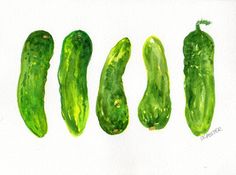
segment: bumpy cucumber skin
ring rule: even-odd
[[[45,85],[47,77],[47,72],[50,66],[49,62],[53,54],[54,44],[53,38],[48,32],[40,30],[41,31],[36,31],[30,34],[25,42],[22,53],[21,58],[21,71],[18,83],[17,96],[19,110],[24,121],[26,125],[35,135],[39,137],[43,137],[47,132],[47,123],[46,116],[44,108]]]
[[[196,30],[192,32],[185,38],[183,50],[184,54],[184,65],[185,83],[184,81],[185,89],[186,103],[185,112],[185,116],[189,127],[194,135],[199,136],[205,134],[209,130],[213,116],[215,103],[215,94],[214,71],[214,43],[212,38],[206,33],[202,31],[199,26],[201,24],[205,24],[207,25],[211,23],[203,20],[197,22],[196,26]]]
[[[138,114],[140,122],[146,127],[152,130],[161,129],[165,127],[170,117],[171,109],[171,104],[169,84],[169,78],[168,69],[163,46],[161,42],[158,38],[154,36],[150,36],[146,41],[143,48],[143,57],[145,64],[147,72],[147,79],[148,77],[147,87],[143,97],[139,105],[138,110]]]
[[[99,90],[97,100],[96,107],[96,111],[101,128],[107,133],[111,135],[119,134],[123,132],[126,128],[128,124],[129,120],[129,113],[128,109],[127,102],[123,86],[122,77],[125,70],[126,65],[129,59],[131,51],[131,46],[130,42],[128,38],[124,38],[118,42],[111,50],[108,56],[104,66],[101,74]]]
[[[61,105],[61,111],[63,118],[65,121],[69,130],[72,135],[77,136],[81,134],[85,128],[89,113],[89,105],[87,85],[87,69],[92,53],[92,42],[89,36],[84,31],[78,30],[79,31],[74,31],[67,36],[64,40],[62,49],[61,56],[60,64],[58,72],[58,80],[60,85]]]

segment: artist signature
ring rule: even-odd
[[[224,130],[220,127],[218,127],[216,128],[210,132],[200,137],[201,141],[206,140],[204,139],[209,139],[210,138],[216,134],[218,134],[218,133],[223,131]]]

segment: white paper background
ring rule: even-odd
[[[236,115],[236,82],[235,70],[236,62],[236,1],[216,1],[212,0],[206,1],[179,1],[175,0],[163,1],[146,0],[140,1],[117,1],[103,0],[99,1],[65,0],[14,0],[0,0],[0,7],[0,107],[0,175],[53,175],[73,175],[77,174],[82,175],[100,174],[105,175],[139,175],[150,174],[174,175],[178,174],[185,175],[236,175],[236,169]],[[183,55],[182,50],[184,37],[195,28],[195,22],[202,18],[213,21],[211,26],[201,28],[212,36],[215,42],[215,65],[216,99],[215,113],[210,132],[219,126],[224,130],[203,141],[191,133],[185,120],[184,113],[185,101],[183,85],[184,78],[183,71]],[[70,135],[60,113],[60,98],[58,90],[57,71],[59,65],[61,48],[64,37],[72,31],[80,29],[86,31],[91,37],[93,44],[93,54],[88,69],[88,82],[90,105],[90,114],[85,131],[80,137],[75,138]],[[41,139],[34,136],[26,127],[19,113],[16,98],[16,91],[20,67],[20,57],[24,42],[31,31],[42,29],[49,31],[53,36],[55,43],[54,55],[51,61],[51,66],[48,72],[48,80],[46,84],[45,107],[49,127],[47,135]],[[101,70],[110,49],[123,37],[129,37],[132,44],[132,52],[130,60],[127,65],[123,79],[130,112],[130,122],[124,133],[116,136],[107,135],[100,127],[95,112],[95,106]],[[142,47],[146,38],[153,34],[160,38],[164,46],[169,69],[171,85],[172,113],[168,125],[161,131],[150,131],[144,128],[140,123],[137,116],[137,108],[146,87],[146,73],[142,57]]]

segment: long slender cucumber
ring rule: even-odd
[[[118,134],[124,131],[128,124],[129,119],[129,115],[127,103],[122,80],[122,76],[125,70],[126,65],[129,59],[131,50],[131,46],[130,42],[128,38],[124,38],[118,42],[111,50],[107,58],[101,74],[99,90],[97,100],[96,107],[96,111],[101,128],[107,133],[111,135]]]
[[[146,41],[143,48],[143,57],[147,71],[147,75],[148,79],[147,86],[146,90],[138,108],[138,114],[140,122],[146,127],[150,129],[150,130],[161,129],[165,127],[169,119],[171,111],[171,102],[170,97],[169,80],[168,69],[163,46],[161,42],[158,38],[154,36],[150,36]]]
[[[47,123],[46,116],[44,108],[44,104],[45,86],[47,74],[50,65],[49,63],[51,58],[53,54],[54,44],[52,36],[48,32],[44,31],[35,31],[29,35],[24,45],[21,57],[21,71],[18,83],[17,95],[18,105],[21,115],[26,125],[35,135],[39,137],[43,137],[47,132]]]
[[[61,55],[61,59],[59,68],[58,73],[58,80],[60,85],[61,105],[61,111],[63,118],[65,121],[69,130],[72,135],[77,136],[81,134],[85,128],[88,117],[89,111],[89,106],[87,84],[87,69],[92,53],[92,42],[90,38],[84,31],[78,30],[79,31],[74,31],[67,36],[64,40]]]
[[[201,20],[196,23],[196,30],[190,33],[184,40],[183,53],[184,51],[184,65],[185,83],[184,81],[185,89],[186,102],[185,113],[186,119],[189,127],[194,135],[198,136],[204,134],[209,130],[213,116],[215,104],[215,94],[214,71],[214,44],[213,40],[210,35],[200,29],[200,25],[203,24],[207,25],[211,23],[205,20]]]

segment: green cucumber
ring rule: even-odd
[[[49,63],[51,58],[53,54],[54,44],[52,36],[48,32],[44,31],[35,31],[29,35],[25,42],[21,57],[21,70],[19,79],[18,84],[17,94],[17,98],[19,110],[24,121],[26,125],[35,135],[39,137],[43,137],[47,132],[47,123],[46,116],[44,108],[45,85],[47,77],[47,72],[49,68],[50,64]]]
[[[208,34],[200,29],[200,24],[208,25],[210,22],[205,20],[201,20],[196,23],[196,30],[190,33],[184,40],[183,52],[184,54],[184,69],[185,79],[184,84],[186,100],[185,115],[188,125],[194,135],[198,136],[205,134],[209,130],[213,116],[215,103],[215,94],[214,71],[214,43],[212,37]]]
[[[124,38],[118,42],[111,50],[107,58],[101,74],[100,80],[100,84],[98,94],[96,106],[96,111],[101,128],[107,133],[111,135],[119,134],[125,130],[128,124],[129,118],[129,113],[128,109],[127,102],[123,86],[122,77],[125,70],[126,65],[129,59],[131,51],[131,46],[130,42],[128,38]]]
[[[146,41],[143,48],[143,57],[147,71],[147,78],[148,76],[147,86],[146,90],[138,108],[138,114],[140,122],[146,127],[152,130],[161,129],[165,127],[170,117],[171,109],[170,91],[169,86],[169,80],[168,69],[163,46],[161,42],[158,38],[154,36],[150,36]]]
[[[89,105],[87,85],[87,69],[92,53],[92,42],[90,38],[84,31],[78,30],[79,31],[74,31],[67,36],[64,40],[62,49],[61,56],[60,64],[58,72],[58,79],[60,87],[61,103],[61,112],[64,119],[69,130],[72,135],[77,136],[81,134],[85,128],[88,117],[89,111]]]

